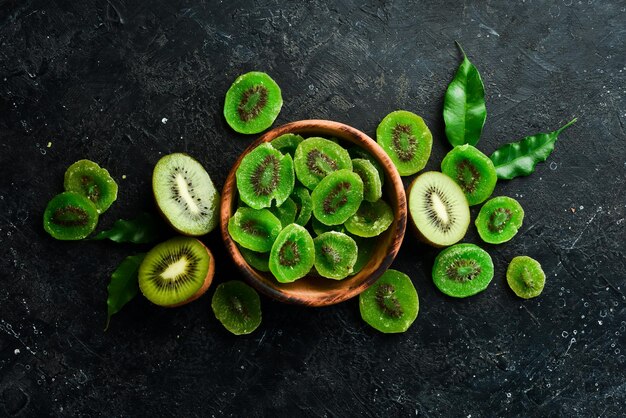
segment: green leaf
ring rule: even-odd
[[[575,118],[557,130],[549,133],[542,133],[526,137],[519,141],[504,145],[494,152],[490,157],[495,166],[498,179],[504,179],[508,180],[520,176],[526,176],[534,172],[536,164],[539,162],[545,161],[552,152],[556,141],[560,133],[577,121]]]
[[[122,307],[135,297],[139,291],[138,282],[138,273],[139,267],[146,254],[142,253],[136,255],[126,257],[112,274],[110,282],[108,286],[108,297],[107,301],[108,309],[107,319],[105,331],[108,329],[111,317],[122,309]]]
[[[121,219],[115,222],[112,228],[108,230],[99,232],[91,239],[98,240],[109,239],[118,243],[124,243],[128,242],[137,244],[150,243],[156,241],[159,237],[160,228],[156,217],[148,213],[144,213],[132,220],[125,220]]]
[[[451,145],[456,146],[465,144],[476,145],[480,138],[487,115],[484,94],[484,86],[480,75],[477,69],[468,59],[458,41],[457,45],[463,54],[463,60],[447,89],[444,99],[443,117],[444,117],[446,135]]]

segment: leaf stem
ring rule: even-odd
[[[577,118],[575,118],[557,130],[557,135],[559,134],[566,129],[572,125],[577,122]]]
[[[464,51],[462,47],[459,42],[455,40],[456,41],[454,41],[456,45],[460,50],[464,56],[464,58],[467,58],[467,56]]]

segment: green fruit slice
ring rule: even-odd
[[[490,255],[485,251],[479,247],[473,244],[458,244],[444,250],[436,257],[432,273],[433,280],[438,289],[447,295],[458,298],[469,297],[485,290],[493,278],[494,272],[494,266]]]
[[[295,151],[299,144],[304,140],[302,136],[294,134],[289,133],[280,136],[276,138],[271,141],[271,145],[282,153],[285,154],[289,154],[293,158],[295,154]]]
[[[497,180],[497,175],[493,162],[487,156],[471,145],[465,144],[453,148],[446,156],[441,163],[441,168],[442,172],[454,180],[461,188],[465,194],[470,206],[481,203],[487,199],[493,193]]]
[[[259,271],[264,272],[269,272],[269,252],[261,253],[249,250],[245,248],[240,246],[239,249],[243,257],[248,264],[253,268]]]
[[[498,244],[509,241],[516,235],[523,222],[524,214],[523,209],[517,200],[504,196],[500,196],[491,199],[483,205],[475,221],[478,232],[483,241],[493,244]]]
[[[289,283],[301,278],[308,274],[314,264],[315,258],[315,252],[313,240],[308,231],[302,226],[295,224],[291,224],[284,228],[277,237],[271,249],[269,267],[276,280],[282,283]]]
[[[262,319],[260,298],[257,292],[252,288],[241,281],[233,280],[221,284],[217,287],[212,299],[211,307],[216,317],[228,331],[236,335],[242,335],[249,334],[256,330],[260,324]]]
[[[345,232],[344,224],[334,225],[326,225],[322,223],[314,217],[312,217],[311,222],[311,227],[314,233],[318,236],[324,233],[332,231],[341,232]]]
[[[295,202],[297,210],[297,215],[295,221],[298,225],[304,226],[308,223],[311,218],[312,212],[312,202],[310,194],[307,188],[298,186],[293,188],[294,190],[291,196],[292,200]]]
[[[294,223],[298,209],[296,203],[289,197],[282,205],[278,206],[273,206],[269,209],[280,221],[283,227],[289,224]]]
[[[350,217],[356,213],[363,199],[363,183],[360,177],[355,173],[349,170],[339,170],[332,173],[325,177],[313,191],[311,196],[313,204],[313,213],[316,219],[326,225],[338,225],[343,223]]]
[[[347,151],[338,144],[326,139],[318,137],[312,137],[302,141],[296,150],[294,160],[295,170],[297,178],[303,185],[311,190],[315,189],[321,180],[334,171],[345,169],[352,170],[352,162]]]
[[[70,191],[78,193],[86,197],[94,203],[99,214],[105,212],[117,198],[118,186],[106,169],[102,168],[94,162],[89,160],[79,160],[73,164],[66,170],[64,178],[64,187],[66,191]]]
[[[385,173],[382,164],[377,160],[372,155],[362,148],[357,146],[355,146],[348,149],[349,154],[353,160],[356,159],[364,159],[369,161],[376,169],[379,175],[381,185],[384,185],[385,179]]]
[[[518,297],[526,299],[537,297],[542,293],[545,283],[546,276],[539,262],[532,258],[527,256],[516,256],[509,264],[506,275],[509,286]]]
[[[386,202],[381,199],[373,203],[363,201],[356,213],[345,222],[345,227],[351,234],[362,237],[372,237],[377,236],[386,231],[393,222],[394,218],[393,210]]]
[[[377,244],[377,239],[366,239],[358,237],[353,237],[356,243],[358,248],[357,259],[352,271],[351,275],[354,275],[358,273],[368,264],[371,259]]]
[[[370,161],[363,159],[352,159],[353,171],[361,177],[364,185],[364,193],[363,200],[370,202],[375,202],[382,198],[382,186],[379,174],[374,165]]]
[[[321,234],[314,239],[315,251],[315,267],[318,273],[323,277],[340,280],[351,274],[357,259],[358,248],[356,242],[352,238],[345,234],[331,231]]]
[[[233,240],[243,247],[256,252],[268,252],[272,247],[282,228],[281,221],[267,209],[256,209],[240,207],[229,220],[228,225],[228,231]]]
[[[84,238],[94,231],[98,221],[98,213],[96,208],[92,201],[80,194],[75,192],[64,192],[51,199],[45,210],[43,218],[43,225],[46,232],[56,239],[61,240],[79,240]]]

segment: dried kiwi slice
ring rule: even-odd
[[[315,251],[315,267],[318,273],[323,277],[340,280],[351,274],[357,259],[358,248],[356,242],[348,235],[338,232],[331,231],[319,235],[314,239]]]
[[[296,218],[294,222],[302,226],[304,226],[308,223],[311,218],[312,212],[312,202],[309,190],[306,187],[296,186],[290,198],[295,202],[297,210],[297,214]]]
[[[494,266],[490,255],[484,250],[473,244],[465,243],[467,244],[458,244],[444,250],[436,257],[432,271],[432,275],[434,283],[440,291],[447,295],[458,298],[462,298],[471,296],[483,291],[487,288],[493,277],[494,273]]]
[[[289,224],[294,223],[298,209],[296,203],[289,197],[282,205],[278,206],[273,206],[269,209],[280,221],[283,227]]]
[[[493,192],[497,181],[497,174],[493,163],[490,158],[473,146],[469,144],[464,144],[453,148],[445,157],[441,164],[441,170],[458,184],[464,192],[470,206],[484,202]]]
[[[313,206],[313,214],[320,222],[326,225],[338,225],[343,223],[357,211],[363,199],[363,183],[360,177],[355,173],[349,170],[339,170],[332,173],[325,177],[313,191],[311,195]]]
[[[252,251],[243,247],[239,246],[239,249],[243,257],[248,264],[253,268],[259,271],[264,272],[269,272],[269,252],[262,253],[258,252]]]
[[[544,288],[546,276],[539,262],[531,257],[525,256],[516,256],[509,264],[506,275],[509,286],[518,297],[526,299],[533,298],[540,295]]]
[[[326,225],[322,223],[314,217],[312,217],[311,222],[311,227],[316,236],[328,232],[332,231],[341,232],[345,232],[344,224],[334,225]]]
[[[381,185],[384,185],[385,179],[385,173],[382,164],[368,152],[364,149],[357,146],[355,146],[348,149],[349,154],[353,160],[356,159],[364,159],[370,161],[377,171],[380,179]]]
[[[312,137],[306,139],[300,143],[296,150],[294,159],[295,171],[298,180],[306,187],[312,190],[315,189],[319,182],[329,174],[335,171],[345,169],[352,170],[352,162],[347,151],[335,142],[319,137]]]
[[[89,160],[83,159],[72,164],[66,171],[64,177],[64,187],[66,191],[76,192],[86,197],[94,203],[99,214],[105,212],[117,198],[118,186],[106,169],[102,168],[96,163]]]
[[[478,232],[483,241],[493,244],[499,244],[508,241],[514,237],[523,223],[524,213],[523,209],[517,200],[504,196],[500,196],[491,199],[483,205],[475,221]]]
[[[404,273],[390,269],[385,272],[372,286],[359,295],[359,302],[360,312],[363,320],[378,331],[385,333],[401,333],[406,331],[416,319],[419,311],[419,301],[417,292],[410,278]]]
[[[293,190],[295,179],[292,158],[288,155],[284,155],[267,143],[263,143],[247,154],[242,160],[236,172],[236,178],[237,186],[241,200],[252,208],[259,209],[270,207],[274,200],[277,206],[282,204],[289,196]]]
[[[378,143],[389,156],[401,176],[406,176],[414,174],[423,169],[430,156],[432,145],[432,135],[422,118],[408,111],[399,110],[389,114],[382,120],[377,129],[376,135]]]
[[[270,270],[277,280],[282,283],[287,283],[292,282],[307,275],[313,266],[315,259],[315,250],[313,240],[308,231],[302,226],[295,224],[290,224],[282,230],[276,239],[271,249],[269,264]]]
[[[276,149],[280,151],[284,154],[287,153],[293,158],[295,154],[295,151],[298,145],[304,140],[302,136],[295,134],[287,133],[276,138],[271,141],[271,145]]]
[[[253,134],[261,132],[270,127],[277,117],[281,109],[283,102],[281,91],[277,83],[268,75],[262,72],[249,72],[238,77],[226,93],[224,108],[224,116],[230,127],[237,132],[245,134]]]
[[[366,239],[358,237],[354,237],[358,250],[357,259],[352,271],[351,275],[354,275],[360,272],[371,259],[377,244],[377,239]]]
[[[56,239],[61,240],[79,240],[84,238],[94,231],[98,221],[98,213],[95,205],[88,199],[79,193],[73,192],[64,192],[51,199],[46,208],[43,217],[43,225],[46,232]]]
[[[382,196],[382,186],[378,172],[375,167],[370,161],[363,159],[352,159],[353,171],[361,177],[364,185],[364,193],[363,200],[370,202],[377,202]]]
[[[256,209],[239,207],[233,216],[229,219],[228,226],[228,230],[233,240],[243,247],[258,252],[268,252],[271,248],[282,228],[281,221],[267,209]]]
[[[362,237],[372,237],[377,236],[386,231],[393,222],[394,218],[393,209],[383,200],[381,199],[373,203],[363,201],[356,213],[347,220],[344,225],[348,232],[354,235]]]
[[[221,284],[217,287],[212,299],[211,307],[216,317],[228,331],[236,335],[242,335],[249,334],[256,330],[260,324],[262,319],[260,298],[257,292],[242,281],[232,280]]]

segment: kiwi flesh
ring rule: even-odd
[[[262,72],[249,72],[238,77],[226,93],[224,108],[224,114],[226,121],[231,128],[237,132],[245,134],[255,134],[263,131],[271,126],[280,112],[283,102],[280,86],[267,74]]]
[[[386,231],[393,222],[394,218],[393,209],[383,200],[381,199],[373,203],[363,201],[356,213],[349,218],[344,225],[347,231],[354,235],[367,238],[377,236]]]
[[[295,223],[287,226],[282,230],[276,239],[271,249],[269,263],[269,267],[276,280],[282,283],[288,283],[299,279],[307,275],[313,266],[315,261],[315,249],[313,239],[307,230],[303,227]]]
[[[257,292],[251,287],[241,281],[234,280],[220,284],[216,289],[212,299],[211,307],[216,317],[228,331],[235,335],[244,335],[252,333],[260,325],[262,318],[260,298]]]
[[[345,169],[352,170],[352,162],[348,153],[345,149],[338,144],[327,139],[319,137],[312,137],[306,139],[299,144],[296,150],[294,158],[295,173],[298,179],[303,185],[311,190],[315,189],[321,180],[334,171]]]
[[[271,141],[271,145],[282,153],[285,154],[289,154],[293,159],[297,146],[305,139],[301,136],[296,134],[287,133],[276,138]]]
[[[307,188],[300,186],[296,186],[290,198],[295,202],[296,206],[297,214],[294,222],[302,226],[304,226],[308,223],[311,218],[312,214],[312,202],[309,190]]]
[[[377,245],[377,239],[367,239],[356,236],[352,238],[354,239],[357,245],[358,251],[357,255],[357,259],[353,268],[351,275],[354,275],[358,273],[368,264],[371,259],[375,249]]]
[[[372,163],[365,159],[352,159],[353,171],[361,177],[364,185],[364,200],[370,202],[375,202],[382,198],[382,186],[378,172]]]
[[[48,203],[43,216],[43,224],[45,231],[49,233],[53,238],[60,240],[79,240],[85,238],[95,230],[99,216],[96,207],[93,202],[83,195],[76,192],[64,192],[53,197]]]
[[[371,154],[361,147],[357,146],[353,146],[348,149],[349,154],[353,160],[356,159],[364,159],[370,161],[377,171],[380,179],[381,185],[384,185],[385,179],[385,173],[382,164],[375,158]]]
[[[357,211],[363,199],[363,182],[358,174],[346,169],[333,172],[325,177],[312,192],[311,196],[313,204],[313,215],[322,223],[326,225],[338,225],[343,223]]]
[[[382,120],[377,129],[376,134],[377,142],[388,155],[398,170],[400,176],[408,176],[416,173],[424,168],[430,156],[432,145],[432,135],[430,131],[422,118],[410,112],[402,110],[398,110],[389,114]]]
[[[277,206],[283,205],[293,190],[295,181],[292,156],[282,154],[268,143],[263,143],[245,155],[236,171],[236,181],[239,194],[242,201],[252,208],[259,209],[270,207],[274,201]]]
[[[278,236],[282,228],[281,221],[272,213],[267,209],[256,209],[240,207],[229,220],[228,225],[228,230],[231,237],[235,241],[241,246],[250,250],[263,253],[270,251],[274,242]]]
[[[269,210],[279,219],[283,227],[289,224],[294,223],[298,209],[296,203],[289,197],[282,205],[278,206],[273,205]]]
[[[220,196],[207,172],[199,162],[187,154],[181,153],[174,153],[162,157],[155,166],[152,178],[153,193],[158,207],[163,216],[174,229],[183,235],[198,236],[206,234],[216,228],[219,212]]]
[[[465,194],[470,206],[482,203],[493,193],[497,180],[497,174],[493,163],[490,158],[476,148],[469,144],[463,144],[455,147],[446,155],[441,164],[441,171],[455,181],[461,188]]]
[[[153,303],[160,306],[171,307],[182,305],[196,299],[206,292],[211,283],[215,268],[214,260],[210,251],[197,238],[179,236],[157,245],[147,253],[139,268],[138,277],[139,287],[144,296]]]
[[[487,201],[482,207],[475,221],[478,232],[483,241],[493,244],[498,244],[509,241],[516,235],[523,222],[524,214],[523,209],[517,200],[506,196],[498,196]]]
[[[84,159],[76,162],[69,166],[64,175],[64,187],[66,191],[76,192],[86,197],[94,203],[99,214],[105,212],[117,198],[118,186],[106,169],[102,168],[96,163],[89,160]]]
[[[537,297],[542,293],[545,283],[546,276],[539,262],[531,257],[525,256],[517,256],[512,259],[507,269],[506,277],[509,286],[518,297],[526,299]]]
[[[239,250],[245,261],[253,268],[259,271],[264,272],[269,272],[269,252],[263,253],[252,251],[243,247],[239,246]]]
[[[312,217],[311,222],[311,228],[316,235],[320,235],[327,232],[333,231],[345,233],[345,228],[344,224],[334,225],[326,225],[322,223],[314,217]]]
[[[445,249],[439,253],[435,260],[432,272],[433,282],[440,291],[449,296],[459,298],[469,297],[485,290],[493,278],[494,272],[494,267],[493,262],[489,254],[484,250],[473,244],[466,243],[455,245]]]
[[[408,194],[408,208],[413,227],[420,239],[433,246],[438,247],[449,246],[459,241],[465,236],[470,220],[469,208],[466,197],[460,187],[446,175],[439,172],[425,172],[416,177],[409,187]]]
[[[331,231],[319,235],[314,239],[315,253],[315,261],[314,265],[317,271],[322,277],[339,280],[343,279],[352,273],[357,257],[358,250],[356,242],[349,236],[340,232]]]
[[[419,301],[417,292],[410,278],[404,273],[390,269],[385,272],[372,286],[359,295],[359,302],[360,312],[363,320],[375,329],[383,333],[401,333],[406,331],[416,319],[419,311]]]

